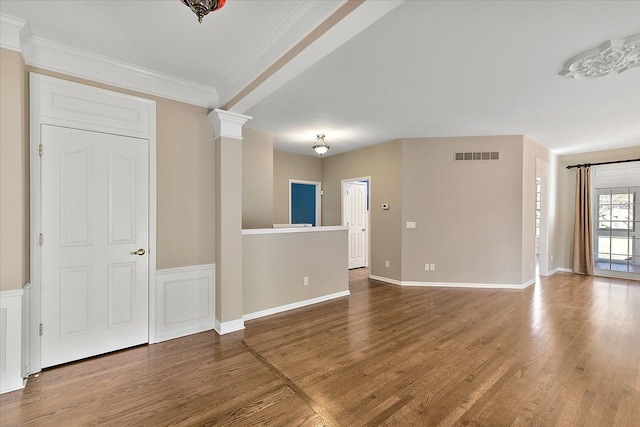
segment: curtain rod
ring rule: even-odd
[[[640,161],[640,158],[635,158],[637,159],[633,159],[614,161],[591,163],[579,164],[566,166],[567,169],[569,169],[581,167],[587,167],[601,165],[613,164],[622,163],[635,162]]]

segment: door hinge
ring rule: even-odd
[[[42,336],[43,334],[43,325],[41,322],[39,325],[39,335]]]
[[[40,234],[38,240],[39,246],[42,246],[43,244],[43,234]]]
[[[39,144],[39,156],[42,157],[43,155],[43,145],[41,144]]]

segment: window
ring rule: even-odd
[[[640,273],[640,236],[636,235],[639,226],[638,213],[639,206],[637,196],[640,187],[621,187],[617,188],[602,188],[596,189],[595,196],[595,242],[596,258],[595,267],[602,270]]]
[[[607,189],[605,193],[598,194],[598,229],[603,230],[611,229],[614,230],[634,230],[634,205],[635,193],[629,192],[629,189],[619,190],[621,189]]]

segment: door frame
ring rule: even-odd
[[[539,255],[538,276],[549,276],[549,243],[548,220],[549,190],[549,172],[548,163],[542,159],[536,158],[536,178],[540,178],[540,228],[539,251]],[[535,247],[535,227],[534,225],[534,249]],[[535,261],[535,248],[534,250],[534,263]]]
[[[321,199],[322,193],[321,182],[314,181],[310,181],[294,179],[289,179],[289,183],[288,187],[289,193],[289,224],[292,224],[292,195],[291,188],[292,184],[300,184],[315,185],[316,189],[316,213],[315,217],[316,221],[316,226],[321,226]]]
[[[632,163],[597,165],[591,167],[591,204],[590,208],[593,215],[592,233],[593,237],[594,258],[593,260],[595,265],[597,253],[595,250],[597,242],[598,234],[596,229],[597,225],[595,210],[597,206],[597,191],[601,188],[628,187],[636,187],[640,186],[640,177],[637,173],[640,169],[640,164]],[[638,273],[625,272],[600,269],[594,266],[594,276],[623,278],[637,280],[639,275]],[[636,211],[634,215],[638,215]]]
[[[42,228],[42,203],[40,143],[42,126],[47,125],[146,139],[149,143],[149,205],[148,224],[149,228],[148,275],[149,308],[148,313],[149,343],[156,343],[156,292],[157,193],[156,162],[156,101],[30,72],[29,76],[30,92],[30,109],[29,124],[30,134],[29,151],[30,173],[30,310],[29,324],[22,327],[28,328],[29,344],[29,355],[23,355],[23,361],[27,366],[27,375],[41,371],[41,346],[39,328],[41,320],[41,253],[39,238]]]
[[[371,217],[372,205],[371,201],[372,187],[372,181],[371,176],[364,176],[362,177],[350,178],[341,180],[341,203],[340,207],[341,221],[341,225],[345,226],[344,212],[346,192],[346,184],[353,182],[357,182],[368,181],[367,189],[368,207],[366,218],[366,247],[365,268],[370,267],[371,247]]]

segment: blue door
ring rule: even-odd
[[[316,226],[316,184],[291,183],[291,224],[312,224],[312,226]]]

